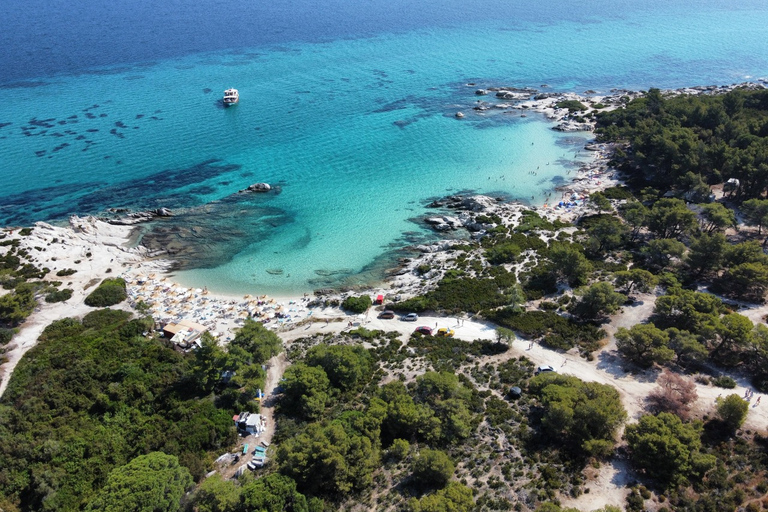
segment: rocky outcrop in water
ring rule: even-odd
[[[592,131],[593,125],[590,123],[583,123],[571,120],[566,120],[551,128],[554,130],[564,132]]]
[[[171,210],[167,208],[162,207],[152,210],[128,213],[124,216],[115,218],[108,218],[100,219],[110,224],[117,225],[133,225],[146,222],[149,222],[159,217],[170,217],[174,215]]]
[[[455,230],[463,227],[462,222],[458,219],[454,217],[446,216],[441,216],[437,217],[429,217],[425,219],[426,223],[431,225],[435,230],[440,231],[444,231]]]
[[[256,192],[263,193],[268,192],[273,188],[269,184],[265,183],[256,183],[251,185],[245,189],[238,191],[241,192]]]

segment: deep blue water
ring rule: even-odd
[[[468,189],[540,201],[567,175],[575,160],[585,157],[582,138],[558,135],[543,119],[500,114],[453,118],[457,109],[470,113],[476,99],[468,83],[538,87],[574,91],[732,83],[768,75],[768,9],[764,2],[659,2],[551,2],[484,0],[474,2],[330,1],[320,5],[305,1],[263,2],[204,0],[98,2],[91,0],[5,0],[0,41],[0,222],[8,225],[65,219],[71,213],[91,213],[118,206],[188,208],[216,201],[216,222],[233,237],[217,242],[204,268],[183,272],[178,279],[220,290],[294,292],[331,284],[366,269],[384,251],[425,235],[410,219],[423,213],[427,198]],[[258,180],[280,185],[283,193],[242,201],[232,194]],[[222,90],[234,86],[241,91],[241,104],[225,111],[219,103]]]

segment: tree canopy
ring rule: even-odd
[[[670,413],[663,412],[656,415],[643,415],[638,423],[627,425],[624,436],[632,453],[632,461],[650,476],[668,486],[683,483],[688,479],[702,478],[716,464],[713,456],[701,453],[701,440],[700,435],[702,428],[701,422],[685,423],[677,416]]]
[[[189,471],[180,465],[177,457],[159,452],[154,452],[135,458],[125,465],[113,469],[109,474],[106,483],[88,505],[86,509],[89,512],[103,511],[148,512],[178,512],[181,498],[193,482]]]
[[[543,408],[542,425],[550,438],[559,440],[569,439],[572,445],[588,455],[604,456],[611,452],[615,443],[614,434],[627,417],[618,392],[614,387],[593,382],[585,382],[575,377],[553,374],[541,374],[530,382],[530,391],[540,398]]]

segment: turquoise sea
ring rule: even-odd
[[[768,76],[768,5],[761,1],[641,2],[426,1],[422,2],[334,0],[321,4],[300,0],[284,3],[232,0],[176,0],[159,5],[143,0],[130,0],[114,5],[92,0],[8,0],[0,48],[0,223],[23,226],[39,220],[65,221],[70,214],[99,213],[112,206],[140,209],[164,206],[187,214],[160,225],[167,230],[190,229],[187,241],[204,246],[207,257],[197,258],[175,276],[181,282],[224,292],[290,294],[322,287],[376,280],[391,262],[381,256],[430,235],[413,218],[424,214],[428,199],[459,191],[476,191],[540,203],[586,157],[584,134],[557,134],[543,118],[503,114],[474,115],[475,88],[500,85],[575,92],[734,83]],[[279,187],[280,194],[236,195],[237,191],[262,180]],[[239,88],[241,104],[225,110],[219,103],[223,89]],[[207,235],[194,238],[197,223]],[[463,120],[453,117],[460,110],[468,114]]]

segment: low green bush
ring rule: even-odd
[[[515,229],[516,232],[521,233],[525,233],[534,230],[554,231],[558,226],[554,223],[542,218],[538,213],[530,210],[526,210],[522,214],[519,225]]]
[[[10,342],[16,332],[12,329],[4,328],[0,328],[0,346],[5,345]]]
[[[348,297],[343,301],[341,306],[343,310],[349,311],[355,313],[363,313],[369,309],[372,305],[371,297],[367,295],[363,295],[358,297],[352,296]]]
[[[131,316],[131,314],[123,310],[101,309],[88,313],[82,320],[82,325],[87,328],[102,329],[106,328],[112,325],[126,322]]]
[[[72,289],[65,289],[61,290],[56,290],[52,291],[45,295],[45,302],[50,303],[62,302],[67,300],[72,297],[73,291]]]
[[[596,350],[599,346],[599,342],[605,337],[605,331],[590,323],[579,323],[550,311],[517,311],[512,308],[505,308],[497,311],[491,312],[486,315],[490,320],[500,325],[511,329],[530,338],[541,338],[541,342],[554,348],[566,350],[576,345],[588,351]]]
[[[119,303],[127,298],[126,287],[125,281],[121,278],[106,279],[90,294],[85,298],[85,304],[91,307],[108,307]]]
[[[712,384],[715,386],[726,389],[733,389],[737,386],[737,382],[732,378],[728,376],[721,376],[712,380]]]
[[[507,263],[511,263],[515,261],[522,251],[520,247],[513,243],[501,243],[486,250],[486,257],[491,264],[497,265]]]
[[[585,111],[589,108],[578,100],[563,100],[556,103],[555,106],[558,108],[567,108],[571,112]]]
[[[634,197],[632,193],[628,187],[624,186],[616,186],[608,188],[602,191],[603,195],[608,199],[616,200],[633,199]]]

